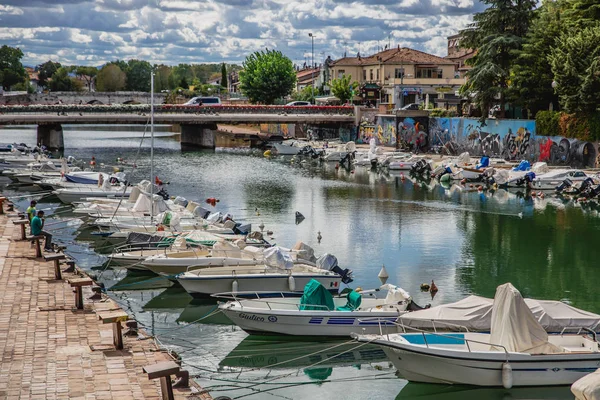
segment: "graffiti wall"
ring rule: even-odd
[[[429,127],[429,117],[398,117],[397,122],[398,140],[400,140],[403,147],[414,149],[418,148],[422,150],[428,149],[430,147],[429,133],[428,135]]]
[[[535,120],[489,119],[484,126],[477,119],[459,118],[429,118],[429,125],[427,142],[429,149],[442,153],[455,155],[466,151],[473,155],[485,155],[503,158],[509,160],[521,160],[525,159],[531,162],[542,161],[552,165],[570,165],[576,167],[594,166],[596,155],[595,147],[590,143],[561,137],[536,136],[536,127]]]
[[[296,137],[296,129],[295,124],[276,123],[270,124],[262,123],[264,124],[260,124],[260,132],[272,135],[280,135],[286,137]]]

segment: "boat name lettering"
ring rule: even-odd
[[[242,313],[239,314],[240,318],[250,320],[264,322],[264,317],[259,317],[259,316]]]

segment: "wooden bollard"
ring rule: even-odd
[[[115,311],[110,311],[98,313],[98,317],[104,324],[109,323],[113,323],[113,342],[115,349],[119,350],[123,350],[123,339],[121,322],[127,321],[129,318],[128,314],[121,310]]]
[[[164,400],[173,400],[174,398],[173,389],[170,376],[179,373],[181,367],[173,361],[166,361],[151,365],[143,367],[143,371],[147,373],[149,380],[160,378],[162,398]]]
[[[59,254],[48,254],[43,256],[45,261],[54,261],[55,279],[57,280],[61,280],[62,276],[60,268],[60,260],[62,260],[67,259],[65,255],[61,253],[57,253]]]
[[[76,278],[74,279],[69,279],[68,282],[70,286],[75,288],[75,304],[77,309],[84,309],[83,303],[82,286],[89,286],[93,285],[93,280],[89,278]]]
[[[26,232],[26,228],[25,228],[29,223],[30,222],[26,219],[22,219],[18,220],[14,220],[11,222],[15,225],[19,225],[20,226],[21,234],[21,240],[25,240],[27,239]]]

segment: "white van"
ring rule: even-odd
[[[186,105],[208,105],[212,106],[217,105],[221,105],[221,99],[218,97],[195,97],[183,104]]]

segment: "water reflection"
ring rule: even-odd
[[[476,388],[467,386],[449,385],[440,385],[416,383],[407,383],[395,399],[399,400],[407,400],[414,399],[425,400],[429,399],[434,400],[472,400],[481,399],[492,400],[496,399],[501,400],[521,399],[526,400],[560,400],[573,399],[573,395],[570,391],[570,387],[566,386],[556,387],[528,387],[507,389],[499,388]]]

